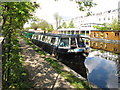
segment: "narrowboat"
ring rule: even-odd
[[[82,55],[80,54],[88,55],[88,51],[82,38],[80,35],[73,35],[57,34],[47,34],[49,33],[45,34],[35,33],[32,35],[31,41],[32,39],[32,42],[41,48],[45,51],[49,53],[59,59],[59,57],[62,57],[67,55],[67,57],[75,55]]]

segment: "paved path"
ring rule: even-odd
[[[27,44],[24,40],[20,38],[20,43],[22,51],[23,57],[24,55],[25,62],[25,66],[28,71],[30,75],[29,79],[33,81],[34,85],[33,88],[73,88],[73,86],[72,86],[67,82],[66,81],[66,80],[57,73],[44,59],[45,58],[43,58],[32,49],[32,47]]]

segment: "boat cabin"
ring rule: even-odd
[[[51,54],[73,54],[73,53],[76,54],[85,52],[86,47],[85,46],[84,42],[81,36],[79,35],[72,35],[56,34],[39,34],[35,33],[37,34],[33,34],[32,39],[33,42],[47,52]]]

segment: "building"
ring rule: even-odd
[[[29,28],[28,32],[32,32],[41,33],[45,33],[45,30],[41,30],[41,28],[36,29],[38,30],[30,29]]]
[[[81,29],[81,31],[86,32],[84,31],[89,31],[89,35],[90,35],[90,31],[93,30],[97,30],[92,26],[102,26],[102,24],[107,23],[112,23],[114,19],[120,20],[120,16],[118,12],[120,12],[120,7],[119,9],[109,10],[110,11],[101,12],[93,14],[90,16],[80,16],[73,18],[73,20],[75,27]]]
[[[88,28],[91,27],[91,30],[94,30],[93,26],[96,25],[100,25],[104,23],[111,23],[116,17],[117,21],[119,17],[118,16],[118,12],[120,12],[120,7],[119,9],[109,10],[110,11],[101,12],[93,14],[90,16],[80,16],[73,18],[74,25],[77,27],[75,28],[88,27]]]
[[[95,30],[91,31],[91,33],[90,35],[91,39],[97,39],[104,40],[108,40],[113,41],[120,42],[120,30],[103,30],[105,31],[99,30]]]
[[[118,9],[116,9],[103,12],[93,14],[90,16],[80,16],[73,18],[72,18],[74,25],[76,28],[73,28],[69,29],[71,28],[65,29],[67,28],[61,29],[59,29],[58,32],[64,34],[62,33],[67,34],[80,34],[86,36],[87,36],[91,35],[91,31],[96,30],[93,26],[102,26],[102,24],[107,23],[113,23],[111,22],[115,19],[119,20],[117,19],[120,19],[120,15],[119,17],[118,12],[120,12],[120,8]],[[65,22],[69,21],[71,20],[68,20]]]

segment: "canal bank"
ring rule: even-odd
[[[60,76],[64,77],[65,78],[65,81],[69,81],[69,84],[68,84],[69,87],[68,88],[71,87],[71,85],[73,85],[72,88],[86,88],[86,89],[89,88],[89,85],[87,85],[88,84],[87,81],[83,78],[82,79],[76,78],[71,72],[75,72],[72,69],[68,68],[66,65],[63,64],[63,65],[61,64],[64,67],[62,68],[62,72],[57,69],[58,70],[58,75],[60,73]],[[50,62],[52,62],[53,61],[53,57],[51,58],[51,56],[50,55],[41,55],[39,59],[42,58],[43,59],[43,58],[46,59],[47,61],[50,61],[48,64],[52,64]],[[62,88],[62,86],[59,85],[57,85],[59,88]],[[31,57],[32,59],[36,59],[34,57]],[[35,61],[37,65],[37,62],[39,60]],[[36,67],[36,65],[34,65],[32,67]],[[35,50],[39,52],[38,50]],[[34,64],[33,62],[30,62]],[[56,67],[53,65],[53,67]],[[37,70],[37,68],[34,69]],[[62,83],[61,81],[59,83]],[[69,86],[69,84],[72,84]],[[65,87],[66,89],[67,87]],[[27,54],[26,57],[27,57]],[[30,72],[32,72],[30,71]],[[67,74],[65,75],[65,74]],[[21,44],[22,45],[22,44]],[[31,49],[31,48],[30,49]],[[29,50],[29,49],[28,49]],[[31,50],[30,51],[31,51]],[[28,53],[27,53],[28,54]],[[60,63],[60,62],[59,62]],[[32,68],[31,68],[32,69]],[[38,79],[39,80],[39,79]],[[73,86],[74,86],[74,87]],[[94,86],[95,87],[95,86]],[[64,87],[63,87],[64,88]]]

